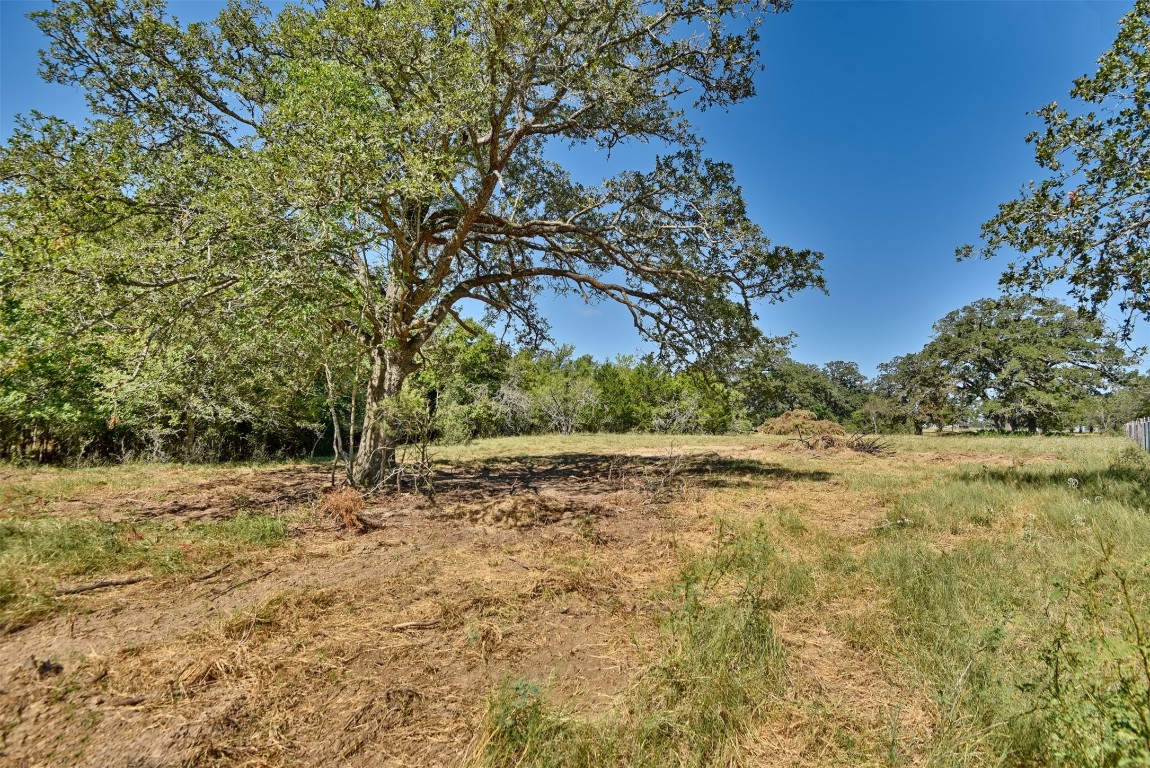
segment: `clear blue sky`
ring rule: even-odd
[[[776,242],[822,250],[830,296],[809,291],[784,304],[761,308],[761,326],[770,334],[799,333],[795,357],[806,362],[852,359],[869,375],[880,362],[921,348],[929,338],[932,322],[972,300],[998,294],[997,276],[1008,259],[955,263],[954,248],[977,238],[979,226],[1039,172],[1024,137],[1041,123],[1028,113],[1053,100],[1064,101],[1074,78],[1092,71],[1096,58],[1112,44],[1119,20],[1132,2],[883,1],[821,2],[798,0],[791,12],[767,19],[763,29],[764,72],[758,78],[758,96],[728,112],[707,113],[696,120],[711,156],[734,163],[752,215]],[[82,114],[82,100],[77,92],[44,83],[36,77],[39,32],[23,15],[48,3],[0,0],[0,138],[10,135],[13,115],[34,109],[75,119]],[[556,338],[600,359],[637,350],[640,344],[624,312],[606,303],[589,307],[565,297],[545,304]],[[213,15],[220,2],[171,2],[178,16],[185,19]],[[1150,342],[1145,323],[1138,330],[1138,344]]]

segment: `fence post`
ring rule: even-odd
[[[1146,417],[1128,423],[1124,425],[1125,434],[1144,450],[1150,451],[1150,417]]]

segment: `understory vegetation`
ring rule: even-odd
[[[994,366],[975,365],[975,343],[955,324],[975,310],[968,308],[940,324],[938,338],[921,352],[894,359],[869,380],[854,362],[834,361],[820,367],[791,359],[792,338],[763,339],[717,368],[671,369],[652,356],[622,356],[599,362],[566,346],[551,349],[515,348],[498,340],[491,331],[451,324],[428,344],[424,366],[407,381],[403,396],[392,403],[391,421],[404,442],[454,444],[485,437],[571,433],[744,434],[758,429],[790,435],[788,414],[808,410],[828,432],[890,433],[922,431],[926,426],[1054,431],[1079,427],[1106,432],[1150,412],[1150,377],[1122,368],[1131,362],[1092,325],[1095,341],[1083,341],[1083,354],[1103,361],[1096,371],[1053,350],[1026,346],[1035,329],[1025,318],[1001,321],[1014,328]],[[368,369],[352,356],[339,365],[322,363],[300,350],[277,350],[270,345],[245,350],[252,357],[223,364],[195,355],[156,363],[155,380],[119,381],[121,362],[88,360],[77,368],[76,350],[0,373],[0,457],[16,462],[207,461],[354,455]],[[1034,307],[1001,308],[1003,316]]]

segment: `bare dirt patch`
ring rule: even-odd
[[[146,489],[127,494],[112,489],[102,492],[86,489],[80,497],[65,499],[44,505],[40,511],[48,514],[73,517],[95,516],[108,521],[125,520],[191,520],[228,518],[243,510],[258,510],[271,512],[314,502],[330,476],[330,469],[319,465],[299,465],[285,468],[237,470],[233,473],[221,473],[221,477],[192,483],[178,488]]]

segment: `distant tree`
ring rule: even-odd
[[[856,363],[847,361],[832,361],[825,364],[822,369],[831,385],[828,391],[827,407],[832,413],[834,419],[843,423],[849,422],[863,406],[872,392],[871,384]]]
[[[1010,297],[984,299],[950,313],[934,325],[935,337],[920,354],[940,367],[953,384],[956,395],[963,406],[980,407],[983,415],[999,429],[1051,429],[1061,427],[1065,415],[1074,404],[1103,393],[1122,381],[1132,361],[1102,323],[1050,298]]]
[[[1131,373],[1122,386],[1106,395],[1102,403],[1097,404],[1096,408],[1109,416],[1104,428],[1115,428],[1129,421],[1150,416],[1150,373]],[[1102,419],[1097,419],[1098,426],[1103,426]]]
[[[643,335],[657,342],[666,358],[709,359],[730,345],[745,345],[758,336],[751,304],[822,284],[819,253],[773,245],[749,217],[731,166],[705,158],[684,108],[724,107],[753,96],[759,26],[766,12],[787,8],[785,0],[545,0],[524,4],[453,0],[337,1],[286,6],[274,16],[255,1],[232,2],[212,21],[181,26],[160,0],[64,0],[32,15],[50,42],[41,69],[46,79],[83,88],[94,118],[80,127],[36,114],[21,120],[0,156],[0,232],[25,296],[43,292],[71,336],[116,329],[142,350],[158,329],[202,323],[211,306],[309,309],[276,320],[321,345],[327,334],[343,334],[357,344],[366,372],[350,482],[376,487],[394,467],[400,394],[436,331],[468,298],[515,319],[535,339],[545,332],[534,298],[548,288],[622,303]],[[647,170],[626,170],[596,186],[579,183],[549,153],[549,142],[611,148],[634,140],[668,148]]]
[[[869,430],[876,433],[893,430],[897,431],[898,425],[906,421],[899,409],[899,402],[893,397],[881,394],[877,392],[871,392],[858,410],[858,419]]]
[[[477,322],[448,320],[421,352],[420,366],[408,384],[427,399],[434,432],[444,442],[465,442],[476,437],[489,437],[502,434],[503,418],[496,396],[510,375],[509,365],[512,354],[510,347],[502,342],[487,328]]]
[[[869,393],[869,383],[854,362],[833,361],[822,367],[797,361],[791,357],[794,341],[794,335],[784,337],[762,338],[725,362],[722,367],[725,383],[739,395],[742,401],[739,408],[744,417],[757,424],[789,410],[806,409],[815,412],[819,418],[844,421],[860,408]]]
[[[611,432],[645,431],[651,429],[658,405],[674,400],[678,388],[671,373],[650,355],[639,358],[629,355],[621,355],[612,360],[600,364],[593,374],[602,409],[602,429]]]
[[[554,350],[523,350],[517,355],[510,381],[528,394],[532,403],[536,431],[565,434],[597,428],[601,414],[600,401],[594,378],[596,363],[589,355],[575,357],[573,346],[565,344]]]
[[[1096,309],[1117,293],[1127,317],[1121,332],[1129,339],[1136,316],[1150,318],[1150,146],[1150,0],[1139,0],[1121,22],[1115,45],[1100,57],[1095,75],[1078,78],[1071,92],[1071,109],[1052,103],[1037,112],[1046,125],[1026,138],[1034,145],[1037,164],[1050,173],[1043,181],[1031,182],[1018,199],[1001,205],[998,214],[981,228],[984,242],[976,253],[987,258],[1006,248],[1022,252],[1022,260],[1010,265],[1001,280],[1004,286],[1034,293],[1052,284],[1065,282],[1071,295],[1084,307]],[[969,245],[957,249],[961,259],[974,255],[976,249]]]
[[[941,427],[956,420],[960,412],[955,399],[954,381],[940,361],[925,351],[897,357],[890,361],[879,365],[875,385],[875,395],[879,398],[870,404],[876,420],[879,414],[886,415],[893,423],[904,422],[916,434],[922,434],[925,426],[932,423]]]
[[[1115,431],[1124,423],[1138,417],[1131,415],[1136,411],[1135,402],[1131,397],[1131,391],[1126,388],[1119,388],[1113,391],[1090,397],[1072,404],[1066,414],[1068,426],[1085,427],[1092,431],[1108,432]]]

